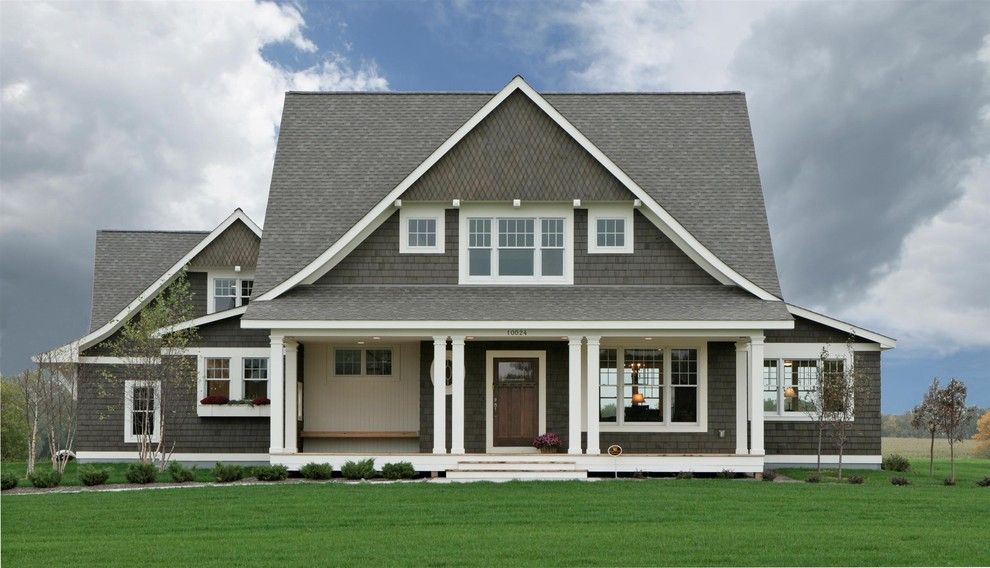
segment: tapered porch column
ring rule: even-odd
[[[764,355],[764,336],[752,336],[750,342],[749,366],[751,422],[750,427],[750,455],[765,455],[764,442],[764,415],[762,389],[762,378]]]
[[[451,454],[464,454],[465,410],[465,373],[464,354],[465,340],[464,336],[451,336],[452,352],[452,392],[451,415]]]
[[[568,340],[569,355],[568,366],[568,422],[569,426],[568,433],[568,454],[581,454],[581,367],[582,363],[581,358],[582,340],[581,336],[570,336]]]
[[[285,392],[283,359],[284,337],[279,335],[271,335],[270,340],[271,348],[269,357],[270,377],[269,376],[271,393],[270,402],[270,447],[269,452],[273,454],[284,453],[284,410]]]
[[[748,356],[748,342],[739,340],[736,344],[736,388],[735,392],[736,400],[736,427],[736,454],[748,454],[748,447],[747,432],[749,408],[749,390],[748,373],[749,369]]]
[[[433,363],[434,367],[433,396],[434,419],[433,424],[433,454],[446,454],[446,344],[447,340],[446,336],[434,336],[434,354]]]
[[[587,386],[587,440],[586,455],[600,455],[599,426],[599,355],[600,337],[588,336],[586,350]]]
[[[285,452],[298,453],[297,420],[298,413],[297,406],[298,342],[293,340],[284,340],[285,349],[284,394],[284,428]]]

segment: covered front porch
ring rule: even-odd
[[[529,322],[525,328],[460,327],[453,329],[272,329],[271,361],[284,357],[285,366],[271,365],[271,462],[297,469],[308,462],[327,462],[338,468],[346,461],[373,458],[379,464],[408,460],[419,471],[458,475],[462,472],[518,471],[600,473],[693,471],[757,473],[763,471],[762,361],[763,330],[737,327],[695,329],[658,324],[648,329],[608,329],[552,328]],[[562,439],[557,453],[541,453],[530,444],[535,437],[551,431]],[[439,374],[433,361],[445,362]],[[571,478],[549,473],[547,478]]]

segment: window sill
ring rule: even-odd
[[[197,415],[200,417],[269,417],[271,413],[271,405],[262,405],[258,406],[246,405],[210,404],[209,405],[197,404]]]
[[[630,433],[703,433],[708,431],[707,424],[690,423],[680,424],[619,425],[608,423],[600,423],[599,428],[599,432]]]

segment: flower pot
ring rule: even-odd
[[[549,446],[545,446],[547,447],[543,447],[539,448],[541,453],[546,454],[553,454],[558,452],[558,448],[557,447]]]

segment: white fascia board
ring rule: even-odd
[[[411,329],[424,330],[444,330],[457,329],[480,330],[530,329],[534,330],[557,329],[585,330],[590,329],[615,330],[663,330],[667,329],[690,330],[718,330],[793,329],[794,320],[772,321],[621,321],[422,321],[417,320],[403,321],[391,320],[387,321],[355,320],[348,321],[318,320],[252,320],[242,319],[241,327],[247,329],[267,329],[320,330],[324,329],[347,330],[407,330]]]
[[[256,299],[263,301],[271,300],[300,284],[311,284],[329,271],[333,261],[346,246],[377,220],[379,223],[403,193],[510,95],[517,90],[521,91],[546,113],[587,151],[591,154],[640,200],[655,217],[651,219],[685,252],[703,268],[724,284],[735,284],[764,300],[779,301],[779,298],[757,286],[728,266],[705,247],[573,125],[520,77],[516,76],[453,134],[335,243],[300,271]]]
[[[171,326],[156,330],[153,334],[157,337],[173,332],[200,326],[237,316],[243,315],[247,311],[247,306],[242,306],[210,314],[196,318]]]
[[[878,343],[883,350],[895,348],[898,340],[851,324],[792,304],[786,304],[788,311],[793,315],[805,318],[823,325],[867,339]]]
[[[116,331],[136,312],[145,306],[197,255],[218,237],[235,222],[239,220],[243,222],[257,235],[261,237],[262,231],[239,207],[192,249],[161,276],[126,307],[103,326],[81,338],[77,342],[78,346],[77,353],[101,341]]]

